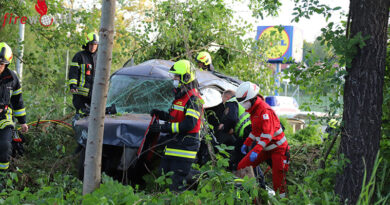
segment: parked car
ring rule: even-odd
[[[168,71],[173,64],[173,62],[165,60],[150,60],[138,65],[122,68],[116,72],[111,76],[107,100],[107,108],[115,105],[118,115],[105,115],[104,126],[103,148],[102,165],[102,171],[115,178],[124,182],[130,181],[138,184],[142,183],[142,175],[147,173],[147,169],[151,169],[155,167],[159,159],[156,154],[150,160],[150,156],[159,152],[158,149],[151,152],[145,152],[138,160],[137,152],[151,119],[149,114],[152,109],[158,109],[168,111],[174,99],[172,90],[174,90],[172,76]],[[228,89],[236,90],[240,81],[222,74],[205,71],[197,71],[196,75],[199,83],[201,95],[205,102],[204,106],[206,113],[210,112],[223,113],[223,108],[221,96],[222,92]],[[76,121],[74,127],[77,141],[81,146],[85,147],[88,133],[88,117]],[[83,149],[80,156],[79,165],[79,178],[83,177],[84,157],[85,149]],[[157,143],[158,144],[162,143],[166,137],[162,132]],[[213,125],[212,114],[209,121]],[[145,160],[148,155],[148,160]]]
[[[269,96],[265,97],[265,100],[271,107],[275,112],[278,116],[282,116],[290,118],[292,118],[296,115],[300,113],[299,106],[295,98],[288,96]]]

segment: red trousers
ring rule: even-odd
[[[275,150],[265,151],[263,150],[258,156],[256,160],[253,162],[251,162],[249,157],[251,153],[253,150],[248,153],[247,154],[240,162],[238,165],[237,170],[242,169],[249,166],[255,167],[259,165],[260,163],[270,159],[272,160],[272,177],[274,190],[275,192],[279,191],[280,194],[285,193],[286,183],[286,174],[288,170],[289,163],[287,160],[287,156],[285,155],[287,147],[288,146],[281,146],[274,149]]]

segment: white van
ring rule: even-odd
[[[296,115],[300,113],[299,106],[295,98],[287,96],[266,96],[265,99],[266,103],[271,106],[271,107],[275,112],[278,116],[283,116],[288,118],[292,118]]]

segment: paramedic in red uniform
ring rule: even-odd
[[[286,185],[286,172],[288,171],[289,157],[289,146],[279,120],[272,108],[267,104],[259,93],[260,88],[256,85],[250,82],[243,82],[238,88],[236,94],[237,99],[250,115],[250,117],[252,124],[252,131],[247,138],[241,148],[241,152],[247,155],[239,162],[237,169],[242,169],[249,166],[256,167],[262,162],[269,160],[271,160],[272,168],[272,177],[274,190],[279,193],[281,197],[285,197]],[[247,153],[248,148],[252,147],[252,143],[255,143],[254,147]]]

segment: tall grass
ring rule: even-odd
[[[385,160],[382,172],[381,176],[376,176],[380,167],[381,163],[383,159],[384,158],[380,157],[380,153],[379,151],[376,157],[376,158],[371,176],[368,182],[366,182],[367,176],[367,170],[365,171],[363,181],[362,189],[358,200],[357,205],[365,205],[367,204],[384,205],[389,203],[390,195],[390,193],[387,193],[387,195],[382,195],[382,191],[385,187],[383,186],[385,185],[388,173],[387,174],[388,164]],[[365,160],[363,159],[364,164],[366,168],[366,165]]]

